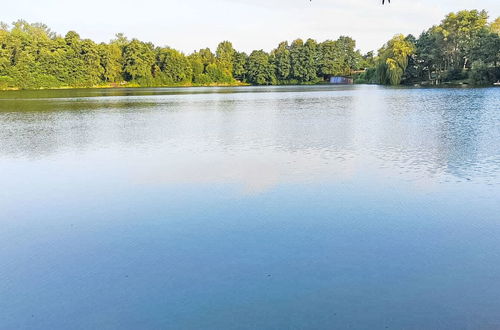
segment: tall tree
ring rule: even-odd
[[[236,52],[233,58],[233,70],[232,74],[234,78],[242,82],[246,80],[246,67],[248,59],[248,55],[246,53],[242,52]]]
[[[155,62],[155,54],[152,45],[140,41],[134,38],[131,42],[124,47],[123,55],[124,61],[124,73],[127,79],[132,81],[139,80],[146,83],[152,79],[152,69]]]
[[[122,51],[119,44],[115,43],[105,44],[106,43],[101,43],[98,48],[99,50],[100,62],[102,69],[102,82],[118,82],[123,78],[121,72],[122,72],[123,62]]]
[[[275,50],[273,50],[271,54],[272,60],[276,68],[276,76],[278,80],[284,82],[290,79],[292,71],[291,56],[289,47],[288,42],[284,41],[286,42],[281,42]]]
[[[493,33],[496,33],[500,35],[500,17],[498,17],[490,24],[490,28]]]
[[[314,82],[317,78],[317,59],[318,55],[317,50],[317,43],[312,39],[308,39],[305,43],[300,39],[296,39],[298,40],[293,41],[290,48],[290,52],[292,72],[292,77],[302,83],[307,82]]]
[[[399,84],[408,65],[409,56],[415,52],[415,46],[402,35],[397,35],[390,40],[379,50],[379,54],[377,71],[380,83],[385,84],[397,85]]]
[[[223,71],[226,76],[232,76],[233,68],[233,64],[235,53],[236,53],[231,42],[227,41],[222,41],[218,46],[216,52],[216,61],[219,68]]]
[[[359,68],[368,69],[363,74],[355,73],[358,82],[379,82],[383,84],[465,82],[476,84],[488,84],[500,79],[500,17],[488,24],[488,14],[483,11],[472,10],[451,13],[439,24],[423,32],[419,38],[396,36],[380,49],[377,58],[373,53],[361,56],[353,39],[343,36],[334,41],[328,40],[319,44],[311,38],[305,41],[298,39],[289,44],[283,41],[269,54],[263,51],[252,52],[250,56],[236,51],[229,41],[219,43],[215,55],[208,47],[187,56],[171,48],[157,47],[150,43],[127,39],[122,33],[108,43],[97,44],[88,39],[83,39],[74,30],[61,37],[41,23],[33,24],[20,20],[10,25],[0,23],[0,88],[86,87],[125,81],[144,86],[190,84],[203,85],[236,83],[235,79],[254,84],[276,84],[313,83],[333,75],[350,75]]]
[[[163,48],[158,51],[157,58],[157,64],[161,72],[161,80],[162,84],[173,84],[190,83],[192,80],[193,71],[190,63],[188,59],[185,55],[178,51],[170,48]]]
[[[442,34],[446,43],[444,49],[444,53],[449,62],[449,66],[454,69],[465,68],[471,64],[470,59],[470,53],[472,46],[472,42],[487,25],[488,15],[486,11],[469,10],[465,10],[455,13],[449,13],[438,28],[438,29]]]
[[[248,61],[247,68],[248,82],[258,85],[268,85],[272,84],[276,82],[276,78],[274,73],[275,69],[272,63],[271,63],[269,54],[268,54],[262,50],[257,51],[253,51],[250,55]]]

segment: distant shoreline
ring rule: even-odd
[[[205,85],[189,84],[161,85],[147,86],[143,86],[136,84],[109,84],[105,85],[85,86],[71,86],[51,87],[29,88],[12,87],[6,88],[0,88],[0,91],[22,91],[51,90],[61,90],[84,89],[108,89],[131,88],[176,88],[199,87],[231,87],[248,86],[252,86],[251,84],[243,83],[226,84],[220,83],[209,84]]]
[[[326,83],[306,84],[285,84],[263,85],[255,85],[243,83],[237,84],[221,84],[199,85],[191,84],[193,85],[169,85],[147,86],[139,86],[135,84],[125,85],[109,85],[85,87],[64,87],[42,88],[33,88],[29,89],[23,88],[8,88],[0,89],[0,92],[19,91],[52,91],[77,90],[110,89],[108,90],[119,89],[137,89],[160,88],[205,88],[236,87],[296,87],[319,86],[332,86],[330,87],[339,86],[359,86],[366,85],[386,87],[399,88],[403,89],[408,88],[444,89],[447,88],[489,88],[500,87],[497,85],[478,85],[459,83],[449,83],[437,85],[427,84],[400,85],[396,86],[390,86],[379,84],[370,84],[366,83],[354,84],[330,84]]]
[[[222,41],[213,52],[209,47],[186,54],[167,46],[162,47],[136,39],[129,39],[120,33],[108,43],[98,43],[88,39],[82,39],[78,33],[70,31],[63,36],[52,32],[47,26],[37,23],[31,24],[22,20],[0,27],[0,90],[19,90],[133,87],[209,87],[259,85],[309,85],[333,83],[375,84],[386,85],[453,85],[488,86],[500,81],[500,17],[490,23],[487,11],[464,10],[456,13],[450,13],[440,23],[422,32],[420,36],[397,34],[389,40],[376,52],[361,53],[356,47],[356,41],[348,36],[341,36],[334,40],[315,41],[315,39],[284,41],[271,51],[255,50],[249,54],[236,50],[230,41]]]

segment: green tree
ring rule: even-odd
[[[300,38],[291,43],[290,52],[292,73],[292,77],[298,81],[302,83],[313,82],[317,80],[317,59],[318,55],[317,50],[317,43],[313,39],[309,39],[304,43]]]
[[[356,43],[351,37],[341,36],[336,42],[337,47],[339,56],[337,62],[339,63],[340,75],[351,75],[352,70],[353,70],[357,67],[360,57],[359,53],[355,51]]]
[[[377,71],[380,84],[387,84],[396,85],[400,84],[402,78],[408,65],[409,56],[415,52],[415,46],[402,35],[396,35],[383,46],[379,51]]]
[[[291,56],[289,46],[287,41],[280,43],[278,47],[274,50],[273,50],[271,54],[272,60],[276,68],[276,76],[278,80],[284,82],[290,79],[292,71]]]
[[[441,23],[423,32],[419,37],[397,35],[383,46],[375,57],[373,52],[361,56],[353,39],[343,36],[334,41],[328,40],[318,44],[315,40],[295,40],[290,44],[283,42],[269,54],[261,50],[252,52],[250,56],[236,51],[229,41],[220,42],[215,54],[208,48],[202,49],[187,56],[171,48],[161,48],[135,39],[129,40],[121,33],[108,43],[97,44],[91,40],[82,38],[73,30],[62,36],[55,34],[46,25],[38,23],[31,24],[20,19],[10,26],[0,22],[0,88],[86,87],[126,80],[143,86],[191,84],[202,85],[235,83],[235,79],[254,84],[269,84],[314,83],[334,75],[352,75],[354,70],[366,69],[363,73],[355,72],[356,82],[392,84],[468,82],[475,84],[489,84],[500,79],[500,17],[488,24],[488,16],[485,11],[465,10],[447,15]]]
[[[120,47],[117,43],[112,43],[108,44],[102,43],[98,47],[100,59],[100,63],[102,68],[102,73],[101,78],[103,82],[119,82],[122,78],[122,72],[123,62],[122,51]]]
[[[319,46],[320,52],[320,56],[318,65],[320,74],[325,77],[338,75],[341,71],[339,60],[340,58],[339,50],[336,42],[331,40],[323,41]]]
[[[157,57],[157,64],[160,70],[161,70],[162,84],[172,84],[189,83],[192,81],[193,71],[190,62],[186,56],[180,52],[176,50],[169,48],[163,48],[159,50]]]
[[[118,33],[115,35],[115,39],[111,40],[110,43],[117,46],[123,51],[124,49],[130,42],[126,36],[122,33]]]
[[[91,39],[86,39],[81,42],[81,48],[79,56],[82,60],[83,64],[82,68],[82,81],[83,85],[88,86],[93,86],[97,85],[101,81],[101,77],[104,71],[101,65],[100,60],[100,56],[98,47]]]
[[[269,54],[268,54],[262,50],[258,51],[253,51],[250,55],[248,61],[247,69],[248,81],[253,84],[260,85],[268,85],[273,84],[277,81],[274,73],[275,69],[273,64],[271,63]]]
[[[229,78],[226,74],[219,66],[214,63],[212,63],[207,66],[205,70],[208,77],[211,83],[223,83],[228,82]]]
[[[319,45],[319,64],[318,66],[320,75],[325,77],[336,76],[350,76],[353,70],[357,68],[362,59],[361,55],[355,50],[356,44],[354,40],[349,37],[341,36],[338,40],[334,41],[328,40]]]
[[[465,68],[471,65],[470,56],[470,52],[473,45],[473,40],[487,27],[488,15],[486,11],[469,10],[465,10],[448,14],[437,29],[442,33],[445,42],[444,49],[444,54],[448,62],[448,67],[456,69],[461,68]]]
[[[141,81],[147,85],[152,79],[152,69],[155,62],[155,54],[152,45],[140,41],[134,38],[130,43],[125,46],[123,51],[124,67],[123,72],[128,81]]]
[[[223,71],[226,76],[232,76],[233,68],[234,57],[236,52],[233,47],[232,43],[228,41],[222,41],[218,46],[216,52],[216,61],[219,68]]]
[[[490,28],[492,32],[500,35],[500,17],[498,17],[490,24]]]
[[[190,66],[192,70],[192,82],[196,83],[197,84],[205,84],[210,82],[208,77],[205,73],[205,66],[201,55],[199,52],[195,52],[187,57],[190,64]]]
[[[374,52],[373,51],[369,51],[369,52],[362,56],[359,61],[358,66],[362,69],[366,69],[370,68],[375,67],[376,64]]]
[[[200,58],[204,66],[204,70],[206,70],[206,67],[211,64],[215,64],[216,60],[216,58],[215,56],[209,48],[205,48],[200,50],[199,53]]]
[[[248,56],[246,53],[242,52],[236,52],[233,58],[233,65],[232,63],[233,70],[232,74],[234,78],[242,82],[247,80],[246,79],[246,68],[248,60]]]
[[[488,30],[483,30],[475,39],[472,44],[471,48],[470,57],[473,62],[480,62],[486,65],[495,67],[500,65],[500,35],[496,33],[493,33]]]

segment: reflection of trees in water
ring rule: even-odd
[[[269,123],[265,117],[269,110],[269,101],[265,96],[299,92],[305,89],[318,92],[332,90],[327,86],[302,87],[298,86],[278,87],[212,88],[182,88],[168,89],[156,88],[134,89],[104,89],[16,91],[0,93],[0,124],[2,128],[0,135],[0,153],[20,154],[35,157],[55,152],[60,149],[75,147],[81,150],[85,145],[115,143],[131,145],[147,143],[151,138],[159,143],[167,139],[179,136],[189,138],[188,134],[196,128],[196,134],[203,134],[204,141],[214,141],[228,145],[233,142],[241,145],[250,141],[250,137],[258,148],[257,136],[263,136],[262,126]],[[253,118],[247,118],[241,115],[243,111],[252,111],[256,94],[264,98],[262,116],[252,127]],[[144,112],[149,112],[151,118],[143,117]],[[219,132],[214,137],[214,128]],[[282,139],[280,134],[275,139]],[[112,136],[115,140],[109,142]],[[274,143],[270,140],[265,142]]]
[[[328,150],[333,153],[348,153],[353,151],[353,133],[352,129],[353,111],[353,96],[345,95],[329,95],[325,100],[325,96],[310,96],[306,98],[283,99],[276,102],[276,110],[274,113],[274,137],[277,146],[285,150],[291,151],[304,150]]]
[[[99,99],[76,98],[72,99],[36,99],[22,100],[8,99],[10,100],[0,99],[0,115],[11,113],[19,113],[20,115],[27,112],[35,112],[39,113],[48,112],[58,113],[66,111],[90,111],[101,110],[139,108],[146,108],[156,106],[158,102],[150,101],[141,101],[139,100],[129,101],[122,99],[117,99],[114,101],[108,98],[104,99]]]
[[[420,172],[424,170],[428,173],[438,175],[442,173],[447,173],[459,178],[468,179],[472,176],[487,176],[494,173],[494,169],[487,167],[496,166],[491,162],[491,158],[498,154],[498,133],[493,137],[495,117],[495,106],[488,104],[489,98],[483,94],[488,90],[481,89],[473,90],[441,90],[432,89],[428,90],[411,90],[395,97],[391,95],[381,116],[386,119],[384,127],[380,129],[380,137],[377,141],[375,149],[378,158],[382,160],[385,164],[390,163],[401,172]]]
[[[292,152],[308,150],[332,150],[343,151],[347,149],[352,149],[352,132],[349,128],[351,124],[352,108],[352,98],[347,96],[331,97],[326,103],[324,97],[311,96],[300,98],[292,98],[278,94],[265,98],[252,98],[240,100],[223,99],[213,103],[206,104],[204,111],[213,113],[214,120],[210,122],[217,131],[215,139],[224,146],[231,147],[241,147],[245,149],[256,149],[267,147]],[[212,138],[208,134],[205,138]]]
[[[500,121],[500,115],[498,111],[500,108],[500,97],[495,94],[489,95],[492,89],[476,89],[472,95],[462,95],[458,101],[455,97],[455,102],[459,102],[463,105],[455,109],[450,101],[447,111],[443,112],[442,142],[448,152],[447,165],[450,172],[456,176],[466,178],[471,171],[481,175],[490,175],[496,172],[500,167],[500,131],[497,126]],[[496,162],[490,161],[496,156]]]
[[[80,152],[88,149],[110,148],[159,147],[169,149],[169,143],[178,147],[206,151],[227,151],[239,156],[248,151],[274,150],[287,153],[298,153],[334,167],[344,160],[353,166],[392,168],[397,173],[418,173],[428,175],[447,173],[460,178],[492,173],[492,158],[499,154],[499,138],[497,129],[499,101],[489,90],[386,89],[377,87],[354,87],[347,89],[329,90],[323,87],[298,92],[292,88],[260,88],[258,93],[199,93],[188,96],[178,95],[84,98],[32,99],[28,100],[0,99],[0,154],[38,158],[66,150]]]
[[[109,129],[113,129],[106,120],[102,121],[103,117],[109,116],[109,113],[119,113],[124,110],[137,109],[147,109],[157,105],[152,102],[89,102],[76,99],[72,100],[0,100],[0,153],[6,154],[27,156],[31,158],[43,157],[58,152],[62,149],[71,149],[84,150],[92,144],[106,143],[105,139],[101,141],[99,139],[109,133]]]
[[[58,99],[93,98],[99,97],[158,96],[208,95],[213,94],[221,95],[226,94],[252,94],[267,93],[271,92],[276,93],[299,92],[306,90],[311,91],[331,91],[333,87],[326,85],[318,85],[314,86],[256,86],[234,87],[206,87],[150,88],[115,88],[93,89],[64,89],[42,90],[30,90],[0,91],[0,100]],[[340,86],[335,86],[337,91],[346,90],[350,87]]]
[[[47,156],[57,152],[59,135],[54,125],[57,115],[44,113],[42,116],[36,113],[12,113],[6,114],[0,113],[0,154],[19,156],[26,156],[32,158]]]
[[[439,154],[441,162],[445,165],[448,172],[458,177],[466,178],[470,168],[478,168],[478,156],[480,127],[483,108],[482,109],[483,99],[474,95],[457,95],[445,102],[442,109],[439,135]]]

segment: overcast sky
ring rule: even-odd
[[[412,33],[417,35],[426,28],[439,22],[448,12],[463,9],[487,9],[492,18],[500,16],[500,0],[392,0],[392,4],[381,6],[381,0],[296,0],[143,0],[77,0],[17,0],[1,2],[0,20],[9,23],[21,18],[31,22],[43,22],[60,35],[74,29],[83,37],[99,41],[109,41],[117,32],[123,32],[130,38],[134,37],[161,46],[169,46],[188,52],[205,47],[215,48],[219,41],[230,40],[238,50],[248,51],[255,49],[272,50],[280,41],[311,37],[318,40],[335,39],[341,35],[348,35],[357,40],[357,45],[362,51],[375,50],[396,33]]]

